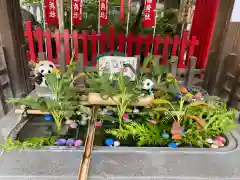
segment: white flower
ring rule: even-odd
[[[143,87],[141,87],[145,90],[148,90],[153,89],[154,85],[154,82],[150,79],[145,79],[143,82]]]

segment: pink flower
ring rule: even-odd
[[[124,119],[129,119],[129,115],[126,113],[124,113],[122,117]]]

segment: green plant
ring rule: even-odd
[[[44,146],[49,146],[54,145],[55,141],[56,141],[56,137],[54,136],[50,138],[45,137],[41,137],[37,138],[37,137],[30,138],[25,141],[21,142],[18,140],[13,140],[10,138],[6,138],[5,143],[5,144],[0,145],[5,151],[9,151],[17,149],[35,148],[40,148]]]
[[[49,89],[50,89],[52,94],[52,98],[46,97],[36,97],[28,96],[22,99],[23,98],[10,98],[8,101],[10,102],[23,104],[28,106],[32,108],[33,109],[37,109],[43,112],[46,112],[51,113],[55,121],[57,129],[57,133],[60,133],[62,124],[64,118],[69,118],[76,112],[74,111],[83,105],[79,105],[79,101],[77,97],[77,92],[73,87],[73,82],[79,77],[83,75],[82,73],[77,75],[78,76],[74,76],[75,70],[78,64],[79,63],[74,63],[72,61],[65,73],[61,73],[60,78],[59,75],[55,73],[47,74],[46,76],[46,80],[48,84]]]
[[[126,77],[124,77],[123,73],[118,73],[120,74],[114,74],[112,79],[111,79],[109,74],[104,74],[101,76],[88,74],[88,77],[90,77],[87,81],[89,85],[89,90],[94,92],[98,92],[102,98],[102,99],[106,99],[111,98],[117,105],[118,113],[119,125],[121,128],[122,122],[122,117],[126,110],[129,105],[136,102],[141,93],[141,86],[135,82],[131,81]],[[117,82],[116,87],[114,86],[114,82]],[[117,96],[117,101],[116,99]]]
[[[122,125],[122,128],[116,129],[108,129],[104,131],[108,134],[111,134],[115,136],[119,139],[123,139],[123,140],[127,139],[130,135],[137,141],[137,145],[139,146],[148,145],[164,145],[168,144],[171,140],[172,139],[167,139],[161,138],[161,133],[162,129],[158,127],[160,126],[149,124],[142,124],[134,122],[130,123],[132,124],[126,124]]]

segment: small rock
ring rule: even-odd
[[[133,109],[133,113],[139,113],[139,110],[135,108]]]
[[[212,143],[211,148],[218,148],[218,145],[214,144],[213,145]]]
[[[102,127],[102,121],[97,121],[96,123],[96,127]]]
[[[216,140],[221,141],[224,145],[226,142],[226,141],[225,137],[221,136],[217,136],[216,139]]]
[[[70,127],[73,129],[76,129],[78,126],[79,125],[75,122],[74,121],[71,125],[70,123]]]
[[[174,148],[174,149],[178,147],[178,145],[174,142],[172,142],[168,144],[168,147],[173,148]]]
[[[118,141],[114,141],[114,146],[116,147],[120,146],[120,142]]]
[[[57,139],[55,143],[55,145],[60,146],[62,146],[66,144],[66,139],[62,138],[61,139]]]
[[[82,126],[88,125],[87,124],[87,120],[81,120],[79,124]]]
[[[53,120],[53,116],[49,114],[48,115],[44,115],[44,120],[49,121]]]
[[[124,123],[126,123],[127,124],[131,122],[131,120],[127,119],[123,119]]]
[[[106,139],[105,141],[105,145],[108,146],[112,146],[114,143],[115,142],[111,139]]]
[[[219,147],[223,147],[224,145],[224,143],[223,143],[219,140],[216,139],[214,142],[214,144],[215,144]]]
[[[194,97],[197,98],[201,98],[201,93],[199,92],[195,94]]]
[[[161,134],[162,139],[163,138],[168,139],[170,136],[168,133],[164,132],[162,133]]]
[[[152,120],[147,121],[151,124],[157,124],[157,121],[153,120]]]
[[[72,120],[66,120],[65,124],[69,125],[75,122]]]
[[[181,88],[180,91],[181,93],[185,94],[189,91],[185,88]]]
[[[213,140],[211,138],[207,138],[209,139],[206,139],[206,142],[210,144],[213,144]]]
[[[76,147],[79,147],[83,145],[83,141],[81,140],[76,140],[74,143],[75,148]]]
[[[122,117],[124,119],[129,119],[129,115],[126,113],[124,113]]]
[[[75,140],[71,138],[67,140],[66,143],[67,146],[73,146],[75,142]]]

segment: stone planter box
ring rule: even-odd
[[[227,135],[229,143],[226,147],[217,149],[203,148],[185,148],[173,149],[162,147],[94,147],[90,165],[89,180],[112,179],[120,180],[125,179],[129,180],[133,179],[146,180],[155,179],[166,180],[176,180],[187,179],[191,180],[198,179],[224,180],[231,179],[240,179],[240,147],[238,146],[240,137],[240,130],[235,130]],[[70,180],[76,179],[79,166],[83,151],[83,147],[79,148],[55,147],[45,147],[38,150],[33,149],[19,150],[4,153],[0,158],[0,179],[7,180],[13,179],[30,180]],[[0,143],[3,143],[6,137],[14,137],[27,122],[22,120],[20,114],[15,114],[14,109],[0,120]]]

